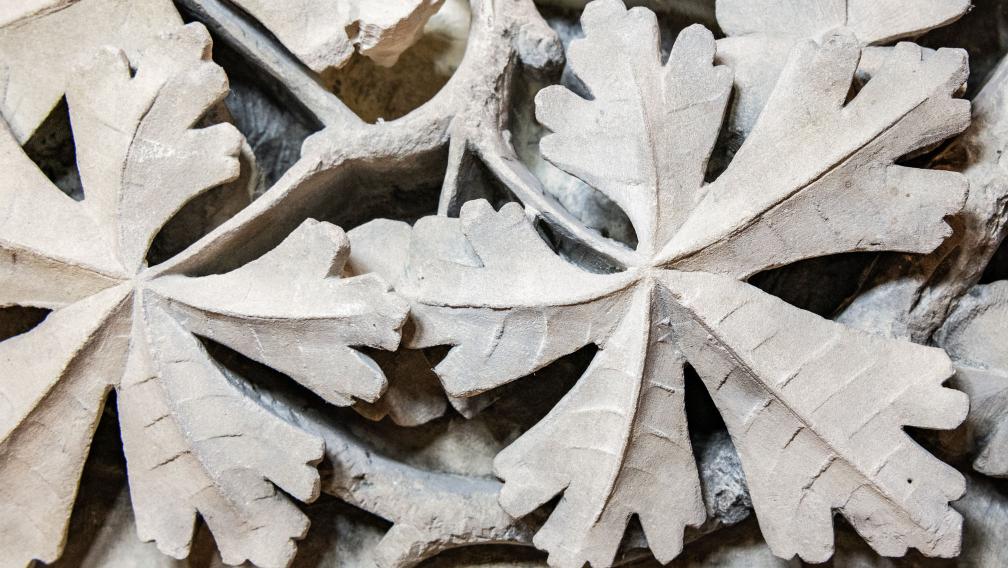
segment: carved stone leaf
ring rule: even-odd
[[[200,129],[191,129],[208,107],[223,98],[228,87],[223,71],[209,60],[210,41],[192,26],[179,30],[177,41],[166,40],[147,47],[141,59],[145,62],[134,78],[124,52],[105,47],[71,80],[67,96],[77,144],[77,159],[86,199],[76,203],[55,189],[7,134],[3,134],[5,164],[25,173],[33,188],[7,186],[2,188],[10,207],[0,228],[0,239],[8,243],[1,274],[12,274],[25,283],[10,287],[13,297],[4,302],[23,301],[21,287],[49,287],[31,305],[56,305],[73,297],[62,297],[63,280],[54,278],[52,271],[67,265],[93,279],[123,278],[143,268],[147,248],[161,226],[191,198],[237,177],[242,136],[232,125],[222,124]],[[36,214],[38,205],[51,205],[60,223],[50,223]],[[19,252],[29,266],[17,266]],[[5,184],[19,183],[17,178],[8,178]],[[67,228],[80,228],[80,234],[70,233]],[[201,168],[191,166],[197,158]]]
[[[637,514],[655,558],[666,562],[682,551],[684,526],[699,526],[706,517],[685,419],[683,369],[685,360],[675,347],[661,345],[665,340],[652,321],[661,309],[658,289],[641,285],[626,306],[623,319],[578,382],[546,418],[498,455],[494,464],[495,472],[506,481],[500,497],[501,506],[510,513],[524,516],[562,492],[563,498],[534,539],[536,546],[550,551],[550,565],[574,567],[588,562],[595,566],[610,565],[630,517]]]
[[[966,53],[945,48],[924,59],[920,47],[905,42],[896,47],[886,62],[850,103],[844,103],[860,50],[850,36],[837,35],[818,46],[809,41],[797,46],[763,114],[725,172],[706,188],[681,229],[660,254],[661,261],[685,269],[699,269],[745,276],[806,258],[850,251],[891,250],[929,253],[952,232],[941,218],[961,210],[967,187],[966,179],[958,173],[902,167],[893,163],[906,154],[959,133],[969,125],[969,102],[951,96],[967,78]],[[767,159],[767,147],[791,157],[788,161]]]
[[[193,333],[208,337],[250,358],[280,370],[333,404],[344,406],[352,403],[351,397],[374,402],[386,388],[385,377],[376,362],[351,347],[366,347],[394,350],[399,344],[399,329],[409,306],[388,292],[388,285],[375,275],[366,275],[345,279],[338,278],[349,253],[349,241],[341,230],[329,224],[308,220],[271,253],[229,273],[195,278],[178,275],[165,276],[154,281],[151,287],[180,322]]]
[[[3,204],[3,211],[0,215],[0,306],[23,305],[48,308],[60,307],[114,285],[122,273],[114,256],[114,249],[105,242],[105,231],[85,208],[84,204],[68,197],[52,184],[24,152],[5,123],[0,123],[0,163],[8,174],[0,182],[0,200]],[[67,276],[58,281],[52,275],[58,272]],[[48,212],[44,219],[37,214],[40,209]]]
[[[730,278],[702,272],[670,272],[668,286],[684,314],[671,318],[671,333],[704,382],[727,425],[740,456],[763,534],[774,553],[787,558],[797,554],[811,562],[823,562],[833,553],[832,510],[838,510],[878,553],[887,556],[902,556],[910,546],[933,556],[958,555],[962,518],[948,506],[966,490],[963,476],[931,455],[902,431],[904,426],[951,430],[964,420],[968,405],[965,394],[940,386],[954,371],[942,350],[877,337],[830,322]]]
[[[1000,281],[975,287],[962,300],[936,335],[936,340],[951,356],[956,366],[955,387],[969,394],[971,402],[970,414],[967,420],[971,434],[979,444],[979,452],[973,464],[977,471],[991,476],[1008,477],[1008,372],[1008,354],[1004,348],[1008,339],[1008,281]]]
[[[963,210],[950,220],[954,228],[953,235],[931,254],[924,256],[896,256],[877,263],[867,275],[860,291],[836,318],[851,326],[891,336],[908,338],[916,342],[928,343],[959,301],[980,279],[1008,232],[1008,163],[1008,115],[1003,110],[1008,102],[1008,59],[1002,59],[984,86],[972,100],[971,126],[949,144],[931,161],[932,167],[961,171],[969,181],[969,194]]]
[[[342,67],[357,50],[383,67],[394,65],[400,55],[418,39],[428,19],[440,9],[445,0],[301,0],[279,3],[268,0],[236,0],[236,4],[253,16],[268,29],[307,66],[318,73]]]
[[[351,234],[363,264],[396,280],[396,290],[410,299],[416,328],[410,346],[451,345],[451,351],[435,369],[451,396],[472,396],[526,375],[587,344],[596,343],[600,350],[577,384],[545,418],[496,457],[495,472],[506,481],[499,501],[511,515],[525,515],[562,493],[558,506],[533,541],[548,552],[551,566],[610,565],[631,516],[637,515],[656,558],[667,562],[681,550],[683,527],[702,523],[704,512],[684,411],[684,364],[696,369],[724,416],[742,459],[765,536],[776,555],[822,562],[833,552],[832,511],[841,512],[879,552],[894,556],[913,546],[934,557],[958,553],[962,518],[947,505],[964,491],[962,476],[927,453],[901,430],[906,425],[949,429],[964,419],[968,405],[965,395],[940,386],[953,370],[941,350],[869,336],[793,308],[743,282],[753,272],[810,257],[857,250],[931,250],[948,233],[941,219],[961,207],[965,185],[960,175],[893,166],[903,154],[961,131],[968,123],[968,104],[951,98],[967,76],[964,53],[945,49],[924,60],[918,47],[904,44],[858,95],[845,103],[859,53],[858,43],[844,34],[796,48],[759,124],[726,173],[704,188],[703,175],[727,97],[727,72],[712,65],[714,38],[700,27],[683,31],[664,66],[657,60],[654,15],[643,9],[627,10],[619,0],[599,0],[589,5],[582,16],[586,37],[571,44],[572,60],[593,97],[590,102],[552,87],[539,96],[538,117],[558,132],[543,148],[547,158],[601,190],[622,205],[642,238],[625,271],[596,275],[568,264],[546,245],[520,207],[509,203],[498,212],[483,201],[464,204],[458,219],[432,217],[419,220],[411,232],[402,223],[374,222]],[[367,252],[408,240],[410,253],[404,270]],[[614,68],[633,77],[621,89],[608,78]],[[691,132],[678,142],[667,129]],[[699,77],[710,88],[689,88]],[[618,149],[604,157],[598,148]]]
[[[237,178],[242,137],[234,126],[224,123],[197,129],[192,128],[205,112],[228,93],[228,81],[222,69],[210,60],[210,43],[192,28],[180,28],[177,41],[171,41],[171,35],[143,50],[135,77],[123,51],[103,48],[85,70],[74,77],[67,98],[76,139],[79,168],[86,198],[81,204],[106,232],[105,239],[115,252],[122,269],[131,274],[141,268],[148,247],[161,226],[189,200],[208,189]]]
[[[613,311],[632,279],[625,274],[595,275],[576,268],[557,257],[530,227],[519,205],[507,205],[497,214],[486,202],[478,201],[465,205],[460,219],[425,217],[413,227],[407,276],[399,281],[396,291],[411,298],[411,316],[416,326],[411,347],[456,345],[435,368],[450,396],[471,396],[527,375],[558,358],[610,335],[620,316]],[[354,247],[364,252],[381,250],[392,234],[408,234],[410,227],[403,222],[375,221],[355,230]],[[464,317],[441,306],[476,306]],[[392,280],[399,274],[379,272]],[[370,266],[381,271],[382,266],[373,262]],[[503,251],[501,245],[504,241],[510,245]]]
[[[814,38],[841,27],[850,28],[864,45],[875,45],[915,36],[954,21],[970,8],[969,0],[881,0],[717,0],[717,13],[718,23],[727,36],[738,36],[750,34],[789,35],[804,38]]]
[[[122,314],[128,311],[128,303],[118,288],[98,293],[55,312],[31,332],[0,343],[0,468],[0,544],[5,554],[4,562],[11,566],[28,566],[35,558],[49,563],[60,556],[66,537],[66,525],[77,494],[77,485],[112,378],[121,371],[129,341],[129,331]]]
[[[157,541],[160,551],[180,559],[188,555],[197,513],[206,521],[226,563],[239,564],[247,559],[263,566],[286,566],[295,553],[294,539],[302,538],[308,530],[308,519],[284,496],[275,490],[273,483],[298,500],[311,501],[319,495],[319,476],[314,466],[322,459],[323,441],[292,426],[258,404],[220,372],[195,337],[157,305],[143,308],[144,330],[134,332],[134,341],[146,341],[148,350],[133,349],[118,391],[120,424],[127,461],[131,496],[140,539]]]
[[[349,253],[347,235],[332,225],[308,220],[268,253],[228,273],[192,277],[145,263],[152,236],[191,198],[237,176],[241,135],[228,124],[193,129],[204,113],[227,94],[227,77],[210,59],[211,39],[201,24],[191,24],[161,37],[132,62],[120,51],[105,47],[72,82],[68,96],[85,196],[79,203],[64,195],[35,168],[4,124],[0,132],[0,168],[17,173],[0,186],[0,278],[4,303],[55,308],[41,326],[0,344],[0,398],[3,402],[0,479],[5,498],[0,505],[0,539],[13,564],[55,560],[60,553],[83,462],[107,392],[115,388],[133,502],[141,538],[156,540],[161,551],[179,558],[188,555],[197,514],[207,521],[226,563],[249,561],[261,566],[287,566],[309,523],[287,495],[307,502],[318,495],[323,442],[281,418],[211,360],[197,334],[286,373],[332,402],[348,405],[354,396],[373,401],[384,390],[385,378],[375,364],[352,347],[396,348],[408,305],[388,292],[388,285],[376,276],[339,277]],[[39,217],[38,206],[52,207],[53,217]]]
[[[24,12],[15,12],[8,21],[3,21],[3,14],[0,8],[0,80],[0,114],[5,118],[19,143],[27,141],[65,93],[76,66],[90,59],[97,49],[106,45],[114,45],[124,50],[132,60],[164,30],[180,25],[182,21],[170,0],[144,0],[143,9],[136,9],[134,0],[46,0],[39,2],[33,1],[22,6],[21,1],[7,3],[13,8],[24,7]]]
[[[585,100],[560,85],[544,88],[536,97],[536,118],[552,132],[539,143],[545,159],[596,188],[624,209],[637,231],[639,254],[653,255],[657,246],[677,230],[703,182],[706,162],[714,143],[731,86],[731,73],[727,67],[711,67],[714,49],[709,33],[699,24],[686,29],[677,40],[664,66],[661,62],[657,21],[642,10],[630,11],[628,18],[606,19],[597,15],[598,8],[587,8],[582,27],[592,41],[573,41],[567,57],[570,67],[591,91],[592,100]]]
[[[966,0],[718,0],[716,6],[718,24],[728,37],[718,41],[718,61],[730,66],[735,72],[736,95],[731,109],[728,128],[734,136],[744,137],[751,130],[776,84],[792,48],[796,43],[806,39],[820,40],[841,29],[851,32],[860,46],[883,45],[905,38],[912,38],[955,21],[969,10],[971,3]]]
[[[389,416],[394,423],[403,426],[415,426],[426,423],[443,415],[449,402],[462,416],[471,417],[492,402],[484,397],[469,398],[446,396],[427,356],[420,350],[402,349],[394,353],[378,353],[376,360],[389,379],[388,389],[376,403],[358,402],[353,408],[364,417],[377,421]],[[411,230],[406,223],[382,220],[377,220],[352,229],[347,235],[353,252],[344,270],[345,275],[380,274],[390,283],[400,279],[405,269],[409,253]],[[407,326],[403,332],[405,344],[412,335],[411,327]]]

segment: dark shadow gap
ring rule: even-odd
[[[79,170],[77,169],[75,141],[65,95],[58,103],[27,142],[23,146],[24,151],[54,185],[67,195],[77,201],[82,201],[85,197]]]
[[[368,566],[379,541],[391,527],[392,523],[323,493],[317,500],[310,504],[300,504],[300,508],[309,518],[311,526],[306,537],[298,543],[298,552],[290,568],[320,568],[338,566]]]
[[[182,208],[165,223],[155,236],[146,254],[147,266],[154,266],[171,259],[237,213],[251,201],[240,181],[246,179],[244,175],[238,181],[213,188],[187,202]]]
[[[2,341],[29,332],[43,322],[51,312],[51,310],[41,308],[18,306],[11,306],[0,308],[0,341]]]
[[[524,377],[495,389],[487,393],[497,400],[483,412],[497,438],[507,444],[540,422],[560,401],[580,379],[598,352],[598,347],[592,343],[570,354],[560,358],[528,376]]]
[[[466,150],[460,162],[457,178],[456,196],[454,202],[447,212],[448,216],[457,217],[465,203],[479,199],[487,200],[496,211],[508,203],[518,201],[510,189],[497,178],[489,169],[480,157],[470,150]]]
[[[587,271],[598,274],[609,274],[624,271],[626,268],[592,248],[572,238],[540,217],[534,220],[534,226],[540,236],[554,252],[566,261]]]
[[[798,261],[781,267],[760,272],[750,277],[748,282],[764,291],[781,299],[795,307],[811,312],[826,318],[832,317],[861,286],[863,279],[879,253],[873,252],[860,252],[831,255]]]
[[[387,218],[412,223],[421,217],[435,214],[447,160],[447,149],[443,147],[408,156],[390,156],[386,159],[348,161],[335,168],[325,169],[309,174],[295,191],[276,204],[268,215],[259,215],[241,226],[228,240],[228,247],[191,260],[181,268],[194,277],[221,273],[238,268],[272,250],[307,218],[334,223],[346,231],[377,218]]]
[[[376,422],[362,419],[349,409],[331,409],[330,414],[338,416],[341,424],[357,438],[384,455],[424,470],[487,476],[491,474],[489,464],[493,456],[545,417],[577,381],[594,356],[597,348],[593,345],[561,358],[533,374],[479,395],[479,402],[486,406],[473,418],[466,420],[451,409],[442,417],[417,427],[401,427],[386,419]],[[464,469],[459,471],[442,462],[437,447],[446,443],[457,443],[469,446],[471,453],[466,464],[457,464]],[[446,352],[446,348],[434,348],[430,363],[435,367],[440,359],[438,351]],[[485,465],[485,471],[478,469],[477,463]]]
[[[448,550],[419,564],[417,568],[478,568],[482,567],[491,568],[507,566],[545,566],[547,554],[530,546],[502,545],[473,545]]]
[[[221,41],[214,44],[214,61],[224,69],[229,79],[230,90],[224,102],[230,115],[230,122],[244,135],[256,158],[256,165],[261,181],[255,192],[256,197],[270,187],[300,158],[302,144],[307,137],[322,129],[322,125],[290,102],[292,97],[278,92],[279,87],[272,86],[272,78],[254,68],[240,57],[226,42]]]
[[[516,195],[488,168],[483,160],[473,151],[466,150],[460,162],[457,180],[457,193],[453,203],[447,212],[448,216],[457,217],[465,203],[473,200],[482,199],[488,201],[497,212],[505,205],[512,202],[522,204]],[[608,258],[572,238],[558,227],[546,222],[541,216],[534,219],[534,225],[539,235],[553,251],[569,262],[591,272],[598,273],[612,273],[626,269]],[[605,211],[605,216],[614,216],[624,220],[630,234],[631,246],[636,246],[636,236],[628,219],[621,209],[599,192],[595,192],[596,197],[607,202],[610,207]],[[609,236],[604,229],[600,233],[604,238]]]
[[[285,497],[308,517],[310,525],[307,533],[303,539],[295,540],[297,551],[289,568],[320,568],[330,566],[366,566],[379,541],[393,524],[326,494],[322,494],[313,503],[304,503],[287,494],[277,487],[276,491]],[[184,565],[191,568],[215,568],[223,565],[218,545],[204,518],[197,512],[196,527],[191,551]],[[250,562],[241,566],[253,566]]]
[[[366,446],[387,457],[425,470],[458,473],[439,461],[439,455],[433,445],[447,435],[471,442],[482,454],[471,459],[491,460],[492,456],[542,419],[577,381],[592,359],[597,349],[592,345],[560,359],[530,376],[501,387],[491,393],[495,401],[472,420],[466,420],[450,411],[443,417],[416,427],[399,427],[389,419],[373,422],[359,415],[351,408],[341,408],[330,405],[309,390],[285,375],[210,340],[202,339],[207,350],[215,360],[246,383],[250,389],[264,394],[264,398],[275,400],[279,406],[317,413],[331,420],[330,427],[350,434]]]
[[[720,432],[727,432],[726,425],[701,378],[691,365],[684,365],[685,405],[691,443],[696,447],[698,443]]]
[[[1008,240],[1002,242],[992,257],[983,274],[979,282],[981,284],[988,284],[996,281],[1008,279]]]
[[[243,56],[228,41],[221,39],[211,28],[210,32],[214,42],[212,57],[214,61],[224,69],[229,79],[230,89],[225,104],[230,114],[231,121],[245,136],[255,155],[262,182],[255,193],[256,197],[277,181],[299,158],[302,143],[309,135],[322,129],[322,124],[292,96],[284,85]],[[239,9],[232,6],[232,12],[271,38],[275,45],[283,47],[268,31]],[[185,22],[200,21],[181,4],[176,3]]]
[[[116,396],[114,390],[107,398],[97,427],[93,437],[70,518],[67,543],[63,553],[57,561],[46,565],[58,568],[78,567],[95,552],[100,554],[102,550],[92,550],[95,546],[107,541],[108,535],[101,538],[103,531],[108,531],[111,527],[132,526],[132,509],[115,506],[118,500],[128,497],[126,466],[119,429],[116,407]],[[120,531],[128,537],[138,538],[134,531]]]
[[[709,514],[712,510],[715,517],[708,517],[706,524],[736,524],[746,519],[751,513],[752,505],[740,459],[726,425],[705,384],[691,365],[684,366],[685,407],[690,440],[701,481],[702,495]],[[687,528],[687,537],[692,529]]]
[[[214,42],[213,60],[224,68],[231,80],[232,71],[241,76],[254,79],[255,83],[284,107],[292,111],[306,124],[317,125],[316,131],[321,128],[315,116],[294,97],[282,82],[274,78],[240,53],[241,47],[233,45],[227,40],[222,38],[208,25],[208,29]],[[292,61],[310,73],[304,65],[267,29],[254,18],[229,0],[222,0],[221,4],[226,8],[228,15],[241,21],[242,26],[248,26],[264,36],[270,44],[283,52]],[[175,5],[185,23],[202,22],[200,13],[193,7],[198,4],[189,0],[174,0]]]
[[[230,348],[205,337],[199,337],[201,342],[212,359],[221,366],[234,382],[267,410],[280,409],[281,414],[292,411],[296,414],[318,413],[326,417],[326,426],[347,434],[351,434],[367,446],[371,441],[369,437],[357,435],[361,428],[366,429],[375,425],[383,425],[389,429],[410,432],[410,436],[397,441],[405,443],[413,443],[415,438],[412,434],[425,428],[405,428],[396,426],[388,419],[375,423],[359,415],[350,407],[338,407],[330,404],[319,396],[290,377],[268,366],[253,360]],[[277,414],[280,418],[290,422],[290,418]],[[328,463],[324,461],[320,469],[325,469]],[[383,448],[376,448],[380,453]]]
[[[991,73],[1008,49],[1008,13],[1003,2],[984,1],[974,2],[969,12],[952,24],[934,29],[917,38],[916,42],[922,46],[935,49],[953,46],[965,49],[969,55],[970,72],[966,96],[972,98],[987,81]]]
[[[402,221],[412,224],[423,217],[436,214],[447,163],[447,148],[439,148],[420,155],[415,155],[406,160],[372,162],[348,168],[325,186],[324,196],[313,208],[305,210],[306,216],[332,223],[348,231],[355,227],[380,218]]]
[[[645,534],[640,518],[637,513],[633,513],[630,518],[625,529],[614,560],[614,565],[623,562],[634,566],[651,562],[657,563]]]

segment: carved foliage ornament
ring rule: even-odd
[[[544,242],[519,205],[510,204],[497,211],[484,201],[466,203],[459,218],[427,217],[411,227],[384,220],[350,231],[354,264],[385,272],[410,303],[416,327],[411,346],[453,345],[436,370],[452,396],[473,396],[523,376],[591,342],[600,350],[580,380],[548,416],[496,457],[495,471],[505,482],[499,501],[510,514],[522,517],[562,493],[561,500],[534,540],[555,567],[610,566],[630,516],[637,515],[656,558],[666,562],[681,552],[683,527],[700,525],[705,515],[684,410],[684,367],[695,368],[721,413],[741,458],[763,534],[776,555],[822,562],[833,552],[832,513],[838,510],[880,554],[901,555],[911,546],[928,555],[954,556],[960,547],[961,516],[948,506],[964,492],[964,477],[913,442],[902,427],[951,428],[963,421],[969,404],[964,394],[941,386],[954,370],[940,349],[865,334],[801,311],[745,283],[748,275],[809,257],[852,251],[891,250],[928,253],[950,233],[942,218],[961,208],[967,184],[960,174],[895,166],[895,159],[960,132],[969,124],[969,102],[953,98],[968,74],[964,51],[943,49],[929,55],[911,43],[898,44],[875,75],[850,101],[846,100],[860,52],[856,39],[844,33],[796,45],[756,126],[725,172],[705,186],[705,167],[721,123],[733,80],[729,68],[712,64],[716,44],[710,32],[696,25],[681,32],[665,64],[661,64],[656,18],[646,9],[627,10],[619,0],[599,0],[588,5],[581,19],[586,38],[573,42],[567,54],[571,67],[593,96],[588,101],[559,86],[545,88],[536,98],[538,120],[554,132],[540,143],[545,158],[603,193],[626,211],[640,241],[623,272],[593,274],[564,261]],[[407,250],[397,267],[385,251]]]
[[[79,71],[45,85],[45,99],[17,111],[28,68],[5,68],[3,115],[16,117],[0,128],[0,306],[35,306],[54,310],[38,328],[0,343],[0,549],[12,565],[58,557],[90,439],[108,392],[115,390],[139,535],[177,558],[187,554],[197,513],[207,521],[226,563],[289,564],[308,520],[290,501],[317,497],[323,439],[284,419],[209,357],[201,337],[273,367],[335,405],[380,401],[365,411],[381,416],[385,377],[358,346],[395,350],[408,308],[416,325],[409,347],[453,346],[436,370],[451,397],[471,397],[522,377],[589,343],[600,348],[585,374],[549,415],[496,457],[495,470],[505,482],[498,501],[509,514],[521,517],[562,493],[559,504],[533,540],[555,566],[610,565],[631,516],[638,516],[655,557],[665,562],[681,552],[684,527],[700,525],[705,516],[684,410],[684,374],[692,366],[717,404],[741,458],[760,525],[774,554],[822,562],[833,552],[832,512],[839,511],[880,554],[899,555],[912,546],[932,556],[953,556],[960,549],[961,517],[947,505],[963,493],[963,477],[909,439],[902,427],[950,428],[962,422],[968,407],[964,394],[940,386],[953,369],[942,350],[865,334],[801,311],[745,283],[751,274],[806,258],[850,251],[930,252],[949,234],[942,218],[961,209],[967,184],[959,174],[897,166],[896,159],[959,133],[969,123],[969,104],[953,97],[967,78],[965,54],[958,50],[927,51],[906,42],[886,51],[870,80],[847,100],[863,45],[903,36],[956,18],[964,2],[933,2],[940,17],[870,33],[854,24],[874,19],[831,19],[793,37],[745,131],[748,136],[726,171],[705,185],[706,168],[732,92],[733,70],[715,63],[715,39],[699,25],[683,31],[663,64],[654,14],[612,0],[596,0],[583,13],[584,39],[572,43],[568,60],[593,97],[588,101],[561,87],[548,87],[537,96],[537,118],[554,133],[541,142],[545,159],[597,189],[623,209],[637,231],[638,247],[619,256],[622,271],[589,273],[553,251],[518,204],[496,211],[482,200],[465,204],[459,218],[427,217],[414,225],[379,220],[349,232],[309,219],[267,254],[227,273],[190,276],[175,259],[150,267],[144,259],[156,232],[191,198],[237,177],[241,135],[229,125],[196,126],[227,91],[227,79],[210,60],[210,38],[199,23],[179,28],[155,40],[102,50]],[[317,72],[343,65],[355,49],[382,64],[392,64],[441,2],[337,2],[338,25],[317,17],[330,3],[307,2],[279,17],[267,2],[235,1]],[[85,199],[74,202],[49,182],[19,147],[65,90],[72,121]],[[732,35],[760,33],[761,18],[730,19],[741,3],[718,2]],[[353,244],[353,273],[375,271],[395,283],[397,295],[375,274],[340,278]],[[298,35],[295,13],[313,32]]]
[[[28,159],[5,124],[0,126],[0,211],[0,305],[40,306],[54,310],[38,328],[0,343],[0,549],[11,566],[58,558],[83,464],[108,391],[115,389],[133,504],[140,537],[179,559],[188,555],[197,513],[208,523],[225,562],[284,567],[294,556],[294,542],[307,531],[307,519],[278,488],[299,500],[313,500],[321,488],[315,464],[322,459],[323,441],[292,426],[259,403],[249,387],[234,382],[208,357],[199,335],[281,371],[335,405],[377,400],[387,383],[379,368],[354,345],[395,350],[408,307],[378,276],[338,277],[349,254],[347,237],[335,226],[308,220],[268,254],[228,273],[192,277],[172,271],[172,261],[148,268],[144,254],[160,227],[189,199],[238,175],[241,136],[232,125],[192,126],[227,93],[227,78],[210,59],[210,38],[201,24],[190,24],[151,43],[134,62],[115,49],[103,49],[66,87],[85,199],[79,203],[61,192]]]

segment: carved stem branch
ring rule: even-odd
[[[321,86],[310,71],[292,55],[238,9],[225,0],[178,0],[178,4],[184,7],[243,56],[285,87],[293,98],[328,128],[342,128],[365,125],[363,121],[336,96]]]
[[[308,194],[317,199],[340,184],[330,184],[322,193],[317,187],[319,177],[337,178],[348,160],[360,164],[396,158],[437,148],[449,142],[475,148],[490,169],[528,209],[564,234],[625,266],[634,263],[635,251],[588,228],[544,192],[539,181],[518,161],[502,133],[506,123],[506,109],[511,96],[510,77],[519,62],[538,69],[555,65],[563,58],[558,40],[530,1],[472,0],[472,25],[467,52],[458,70],[438,95],[401,119],[372,125],[362,121],[334,95],[325,90],[300,62],[225,0],[179,0],[223,39],[290,90],[292,96],[321,121],[325,129],[307,140],[300,160],[254,204],[210,233],[158,269],[159,273],[198,269],[195,264],[236,247],[252,255],[275,243],[265,241],[257,246],[256,229],[265,222],[260,218],[278,210],[304,211]],[[453,120],[465,128],[450,129]],[[450,183],[446,183],[444,192],[455,191]],[[452,195],[443,195],[442,202],[451,201]],[[456,177],[457,172],[448,172],[446,179]]]
[[[408,568],[447,550],[467,546],[489,544],[532,546],[532,538],[542,520],[533,516],[514,520],[499,505],[497,499],[502,483],[494,479],[480,478],[423,470],[388,458],[370,450],[338,423],[321,412],[294,401],[285,400],[276,404],[293,424],[324,439],[327,460],[332,469],[326,472],[323,481],[323,491],[361,509],[395,523],[379,544],[375,554],[376,563],[383,568]],[[640,531],[632,531],[626,540],[621,559],[615,566],[649,555],[646,539]],[[686,531],[685,540],[689,543],[726,525],[711,512],[712,519],[699,528]],[[704,486],[716,487],[715,478],[704,478]],[[709,468],[700,468],[705,475],[711,472]]]

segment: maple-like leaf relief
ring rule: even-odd
[[[949,24],[968,12],[972,4],[968,0],[716,0],[717,22],[727,37],[718,40],[717,61],[731,67],[735,73],[736,91],[730,111],[728,128],[735,137],[747,134],[756,122],[774,87],[794,45],[805,39],[822,40],[839,29],[852,33],[861,46],[882,46],[901,39],[917,37],[930,30]]]
[[[937,343],[946,350],[954,362],[956,368],[955,387],[969,394],[971,402],[970,414],[967,421],[969,437],[978,444],[978,453],[973,463],[974,469],[984,474],[999,477],[1008,477],[1008,352],[1004,349],[1008,338],[1008,281],[999,281],[989,284],[976,286],[964,297],[936,335]]]
[[[6,124],[0,124],[0,166],[6,173],[0,196],[0,306],[36,306],[54,310],[37,328],[0,343],[0,545],[10,566],[54,560],[60,555],[81,471],[107,393],[115,389],[134,511],[140,536],[176,558],[188,555],[197,514],[206,521],[227,564],[251,561],[260,566],[287,566],[309,522],[285,494],[307,502],[320,493],[316,464],[322,457],[323,441],[290,424],[219,367],[196,336],[204,337],[281,371],[334,404],[347,405],[357,398],[373,402],[385,388],[385,378],[374,362],[353,347],[395,349],[408,306],[389,292],[387,283],[373,275],[339,278],[350,251],[346,234],[332,225],[308,220],[262,257],[227,273],[193,277],[146,263],[146,252],[158,231],[187,201],[238,176],[241,134],[229,124],[195,128],[207,109],[221,101],[229,89],[223,70],[210,60],[211,41],[203,26],[194,23],[161,37],[130,61],[121,50],[105,48],[71,81],[67,94],[84,194],[77,203],[54,186],[24,153]]]
[[[459,218],[427,217],[416,223],[375,222],[350,232],[355,258],[396,280],[396,290],[410,299],[416,327],[412,347],[453,346],[436,369],[450,395],[469,397],[517,379],[593,342],[600,350],[579,381],[545,418],[497,456],[494,469],[505,482],[499,501],[511,515],[522,516],[563,494],[535,541],[555,567],[609,566],[631,517],[637,515],[656,558],[666,562],[681,551],[684,527],[701,523],[705,515],[684,409],[684,366],[695,368],[724,418],[746,472],[758,520],[774,553],[822,562],[833,552],[832,514],[838,510],[879,553],[896,556],[912,546],[929,555],[952,556],[959,550],[961,518],[948,504],[963,493],[964,478],[912,441],[902,427],[951,428],[963,420],[968,404],[964,394],[941,386],[953,370],[942,350],[867,335],[798,309],[744,282],[753,273],[810,257],[866,250],[931,251],[950,232],[942,218],[960,209],[966,188],[962,175],[894,165],[897,158],[963,130],[969,122],[969,103],[951,97],[967,78],[964,52],[943,49],[924,59],[918,45],[899,44],[872,80],[847,102],[860,51],[855,38],[842,34],[797,45],[761,118],[727,170],[707,186],[703,178],[732,84],[730,70],[712,64],[716,45],[711,33],[697,25],[683,30],[663,65],[656,19],[647,9],[627,10],[619,0],[600,0],[587,5],[582,20],[586,37],[571,44],[568,63],[592,94],[588,100],[555,85],[537,95],[537,118],[552,131],[540,144],[545,158],[596,188],[623,208],[636,228],[639,244],[625,271],[593,274],[563,260],[543,241],[521,207],[512,203],[495,212],[485,200],[465,204]],[[378,260],[391,243],[408,243],[411,252],[404,267]]]
[[[880,44],[903,38],[914,37],[955,20],[970,9],[969,0],[873,0],[717,0],[716,6],[718,23],[727,36],[742,36],[752,34],[761,34],[807,38],[817,38],[832,30],[846,26],[855,34],[863,45]]]
[[[19,143],[25,143],[62,98],[77,65],[89,59],[97,49],[105,45],[115,45],[133,58],[163,30],[181,26],[181,19],[171,0],[145,0],[144,9],[137,10],[134,0],[76,0],[71,2],[43,2],[31,9],[32,2],[9,2],[15,13],[21,8],[25,11],[10,21],[0,21],[0,113],[6,120]]]

